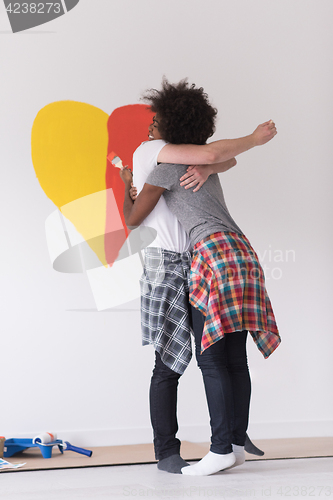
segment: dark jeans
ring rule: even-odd
[[[230,453],[232,450],[231,443],[244,446],[247,427],[251,389],[251,385],[247,362],[246,349],[246,343],[247,331],[231,333],[208,348],[204,353],[200,354],[201,339],[205,317],[196,309],[192,307],[192,323],[195,336],[197,362],[202,372],[211,421],[212,437],[211,451],[220,454]],[[180,441],[175,437],[178,430],[177,413],[177,399],[178,381],[181,375],[168,368],[162,361],[159,354],[155,350],[155,363],[150,388],[150,413],[154,436],[155,459],[160,460],[180,452]]]
[[[162,361],[159,353],[155,350],[155,365],[151,379],[150,392],[150,411],[151,419],[154,435],[154,441],[155,457],[158,461],[180,452],[180,441],[175,437],[178,430],[177,413],[177,397],[178,381],[181,375],[168,368]]]
[[[205,317],[196,309],[192,306],[192,318],[196,347],[196,357],[198,365],[202,372],[210,417],[210,421],[212,434],[211,439],[211,451],[220,454],[230,453],[232,449],[231,444],[244,446],[248,420],[251,389],[251,382],[247,364],[246,345],[247,331],[230,333],[212,345],[201,354],[201,340]]]

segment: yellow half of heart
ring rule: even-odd
[[[104,235],[106,223],[106,184],[105,179],[108,138],[107,123],[109,115],[98,108],[88,104],[72,101],[58,101],[50,104],[41,109],[37,115],[33,124],[31,141],[32,151],[32,159],[37,178],[44,192],[67,218],[72,222],[76,229],[88,243],[103,265],[107,264],[105,257],[104,238],[93,238],[97,235]],[[80,199],[82,203],[71,203]],[[88,196],[99,192],[98,196]]]

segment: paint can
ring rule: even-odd
[[[3,458],[4,450],[5,437],[1,436],[0,437],[0,458]]]

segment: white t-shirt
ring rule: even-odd
[[[150,214],[145,218],[141,225],[153,228],[157,231],[156,239],[148,246],[155,247],[159,247],[164,249],[181,253],[187,251],[190,247],[190,241],[186,233],[176,217],[169,209],[166,204],[164,197],[162,195],[157,204]],[[135,151],[133,157],[133,183],[139,194],[142,189],[148,176],[157,165],[157,158],[160,151],[167,143],[163,140],[155,140],[142,143]]]

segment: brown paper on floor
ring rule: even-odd
[[[27,462],[25,466],[15,470],[2,470],[0,474],[12,472],[53,469],[90,467],[120,465],[130,465],[156,462],[152,444],[139,444],[135,445],[113,446],[90,448],[94,453],[90,458],[67,450],[62,455],[56,446],[54,446],[51,459],[43,459],[39,448],[32,448],[8,458],[11,463]],[[252,461],[257,460],[324,457],[333,456],[333,436],[323,438],[300,438],[265,440],[256,440],[255,445],[266,452],[263,457],[246,454],[246,460]],[[194,443],[182,441],[181,454],[184,459],[189,461],[201,459],[209,450],[209,443]]]

